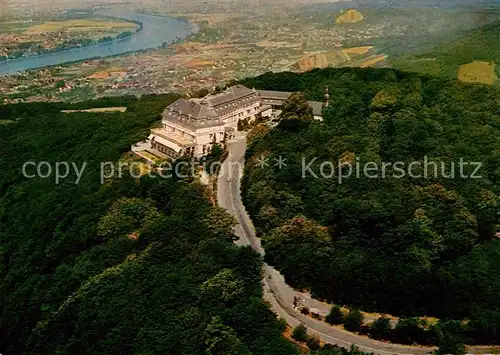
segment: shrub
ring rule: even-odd
[[[307,329],[308,328],[301,324],[294,328],[294,329],[292,333],[292,338],[298,341],[303,342],[307,341],[308,340]]]
[[[374,321],[370,327],[370,337],[377,340],[385,339],[389,339],[391,335],[392,328],[391,326],[390,319],[389,319],[385,317],[381,317]]]
[[[394,341],[398,343],[405,344],[411,344],[415,343],[420,344],[427,344],[427,336],[425,328],[427,324],[426,322],[416,317],[411,318],[406,318],[400,319],[394,330],[393,335]]]
[[[464,344],[466,340],[465,335],[464,337],[465,332],[463,327],[459,321],[445,321],[440,323],[435,327],[436,329],[439,349],[434,354],[449,354],[460,355],[466,353]]]
[[[332,355],[344,355],[346,352],[346,350],[336,345],[326,344],[322,347],[322,348],[319,354]]]
[[[307,340],[307,346],[312,350],[317,350],[321,348],[320,339],[316,336],[310,336]]]
[[[356,332],[358,332],[361,328],[364,318],[363,314],[358,310],[350,310],[344,321],[344,328],[349,331]]]
[[[338,325],[343,323],[344,321],[344,315],[342,311],[339,306],[334,306],[330,311],[330,313],[326,316],[325,321],[330,324],[334,325]]]
[[[314,319],[321,320],[322,318],[323,317],[319,314],[317,313],[313,313],[312,311],[311,315]]]

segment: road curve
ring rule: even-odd
[[[428,354],[436,348],[424,347],[411,347],[377,341],[333,327],[324,322],[313,319],[294,310],[293,303],[294,295],[304,299],[308,307],[318,309],[323,315],[329,312],[330,306],[322,302],[313,299],[306,294],[298,292],[289,287],[280,273],[269,265],[263,264],[264,273],[263,285],[264,297],[270,304],[272,310],[292,327],[302,324],[306,326],[310,334],[315,334],[324,342],[348,348],[355,344],[361,351],[382,355],[389,355]],[[245,246],[250,246],[260,254],[265,255],[260,243],[260,239],[256,237],[254,227],[250,218],[246,212],[241,199],[240,182],[243,174],[244,158],[246,147],[246,139],[244,134],[238,132],[238,136],[228,144],[229,156],[223,164],[218,178],[217,195],[219,206],[226,209],[229,213],[235,217],[238,223],[234,230],[239,239],[235,244]]]

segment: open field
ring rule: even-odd
[[[283,47],[293,48],[300,47],[300,43],[294,43],[275,41],[271,41],[267,39],[255,43],[258,47],[271,48],[285,48]]]
[[[127,108],[128,107],[107,107],[103,108],[97,108],[78,110],[63,110],[60,112],[67,113],[88,112],[94,113],[109,112],[126,112]]]
[[[474,62],[460,66],[458,73],[458,79],[465,82],[480,83],[491,85],[499,79],[496,73],[496,65],[494,62],[474,61]]]
[[[197,23],[205,23],[210,26],[221,24],[226,22],[231,19],[240,17],[244,18],[246,16],[245,13],[212,13],[208,14],[200,13],[185,13],[173,14],[169,13],[168,15],[174,17],[188,18],[191,21]]]
[[[387,59],[388,57],[387,55],[381,54],[380,54],[363,62],[360,66],[361,68],[365,68],[370,67],[378,63]]]
[[[341,50],[345,53],[350,54],[361,55],[365,54],[375,47],[372,46],[364,46],[360,47],[356,47],[348,48]]]
[[[295,71],[302,72],[311,70],[315,68],[322,68],[344,66],[352,66],[369,67],[387,59],[387,55],[383,54],[371,54],[370,51],[375,47],[371,46],[364,46],[360,47],[355,47],[325,52],[320,52],[311,54],[302,58],[290,68]]]
[[[0,125],[4,125],[8,124],[13,123],[15,122],[11,120],[1,120],[0,118]]]
[[[127,76],[126,71],[120,68],[115,66],[104,70],[99,70],[96,72],[91,73],[90,75],[86,76],[86,79],[107,79],[111,78],[122,79]]]
[[[216,63],[215,61],[198,58],[195,58],[185,63],[185,67],[191,69],[200,67],[211,66],[215,65]]]
[[[30,27],[23,33],[26,35],[37,35],[45,33],[58,32],[64,31],[75,32],[104,31],[123,30],[136,28],[136,24],[122,20],[87,19],[72,19],[74,20],[58,21],[52,21]]]
[[[1,27],[1,34],[3,35],[20,33],[25,31],[31,27],[33,27],[37,22],[15,21],[5,21],[7,22],[2,22]]]
[[[301,72],[309,71],[315,68],[325,68],[333,66],[337,66],[346,63],[350,61],[349,55],[342,51],[332,51],[328,52],[322,52],[313,54],[306,57],[301,58],[297,63],[293,65],[292,69]]]

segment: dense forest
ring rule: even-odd
[[[267,262],[276,266],[293,286],[311,290],[314,296],[349,307],[390,313],[404,317],[435,316],[451,321],[437,331],[452,333],[454,342],[482,344],[499,343],[500,232],[500,92],[495,88],[382,69],[324,69],[302,74],[270,74],[242,81],[246,86],[264,89],[304,92],[308,99],[321,100],[327,85],[331,98],[322,123],[308,120],[311,111],[292,101],[285,104],[284,119],[274,130],[260,124],[250,134],[243,194],[266,251]],[[101,183],[100,163],[122,160],[132,144],[143,138],[175,95],[153,95],[140,98],[118,97],[76,104],[38,103],[0,106],[0,118],[11,123],[0,125],[0,352],[4,354],[297,354],[297,348],[281,336],[284,328],[262,300],[260,257],[250,249],[233,246],[232,219],[209,202],[207,191],[194,180],[161,179],[157,175],[134,178],[126,174]],[[394,177],[389,166],[385,179],[362,176],[343,179],[303,176],[303,162],[317,158],[309,168],[318,175],[322,161],[334,162],[344,172],[349,163],[422,162],[425,157],[434,162],[446,164],[449,175],[451,162],[481,162],[480,179],[436,177],[426,178]],[[82,170],[81,177],[72,171],[64,179],[24,177],[22,164],[29,162],[70,162]],[[127,106],[127,112],[61,114],[61,110],[104,106]],[[407,342],[419,341],[421,321],[407,317],[396,330],[410,335]],[[342,355],[360,353],[326,346],[321,350],[314,337],[305,337],[308,346],[318,354]],[[252,163],[263,156],[287,158],[285,167],[260,169]],[[382,335],[385,324],[377,324]],[[463,172],[473,174],[470,165]]]
[[[314,296],[337,304],[406,317],[432,316],[463,321],[451,324],[460,331],[461,342],[480,344],[500,344],[500,239],[500,91],[495,88],[385,69],[366,69],[347,68],[316,70],[302,74],[270,73],[242,82],[252,88],[303,92],[307,99],[321,100],[326,85],[330,92],[329,107],[324,110],[324,122],[309,120],[299,101],[288,103],[278,127],[271,130],[262,125],[250,132],[243,196],[266,251],[266,261],[281,271],[289,283],[300,289],[309,289]],[[381,176],[380,167],[385,162],[400,162],[406,167],[417,161],[413,176],[399,174],[394,166],[386,166],[386,173]],[[257,164],[263,157],[272,160],[281,156],[286,159],[286,166],[279,169],[271,163],[266,169]],[[471,178],[474,168],[471,164],[459,169],[460,161],[482,163],[476,178]],[[358,164],[362,172],[339,181],[339,176]],[[364,173],[362,168],[370,163],[379,167],[379,176]],[[326,168],[320,175],[323,162],[331,162]],[[425,169],[425,162],[433,162]]]
[[[0,353],[5,354],[233,354],[296,354],[296,347],[280,336],[284,325],[277,320],[263,301],[261,292],[260,257],[249,248],[238,248],[232,242],[232,219],[209,203],[205,190],[194,181],[176,181],[145,176],[137,180],[125,174],[121,179],[112,179],[101,185],[99,162],[117,162],[133,143],[147,136],[149,127],[159,119],[162,109],[175,99],[174,94],[139,98],[128,97],[108,99],[76,105],[38,103],[0,106],[0,117],[14,122],[0,126],[0,302]],[[80,169],[84,161],[88,164],[80,179],[73,173],[57,184],[53,178],[27,178],[22,175],[23,163],[46,161],[54,167],[56,162],[75,162]],[[82,113],[67,115],[59,113],[62,108],[102,106],[128,106],[126,113]],[[330,354],[343,354],[336,350]]]

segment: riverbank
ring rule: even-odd
[[[99,39],[94,40],[90,39],[79,39],[71,40],[60,45],[52,49],[45,49],[43,48],[37,49],[34,54],[31,49],[27,52],[21,54],[14,58],[4,57],[0,58],[0,62],[8,62],[24,58],[30,58],[35,57],[41,55],[53,53],[57,53],[74,49],[80,48],[84,48],[90,45],[100,44],[104,44],[112,42],[116,40],[120,40],[131,37],[133,33],[137,33],[140,32],[141,28],[137,28],[134,32],[130,31],[126,31],[119,33],[114,37],[106,36]]]
[[[0,75],[8,75],[32,69],[36,69],[58,65],[67,64],[93,59],[99,59],[141,52],[152,49],[164,47],[179,42],[197,30],[197,26],[183,20],[168,17],[113,10],[106,11],[97,11],[96,15],[119,19],[142,24],[141,30],[123,38],[116,39],[106,42],[93,44],[86,46],[56,52],[52,52],[34,56],[21,58],[0,62]]]
[[[10,21],[0,35],[0,61],[6,61],[57,52],[104,42],[127,37],[142,30],[142,22],[106,16],[100,16],[90,13],[76,17],[62,15],[58,17],[41,19],[36,20],[28,24],[22,22]]]

